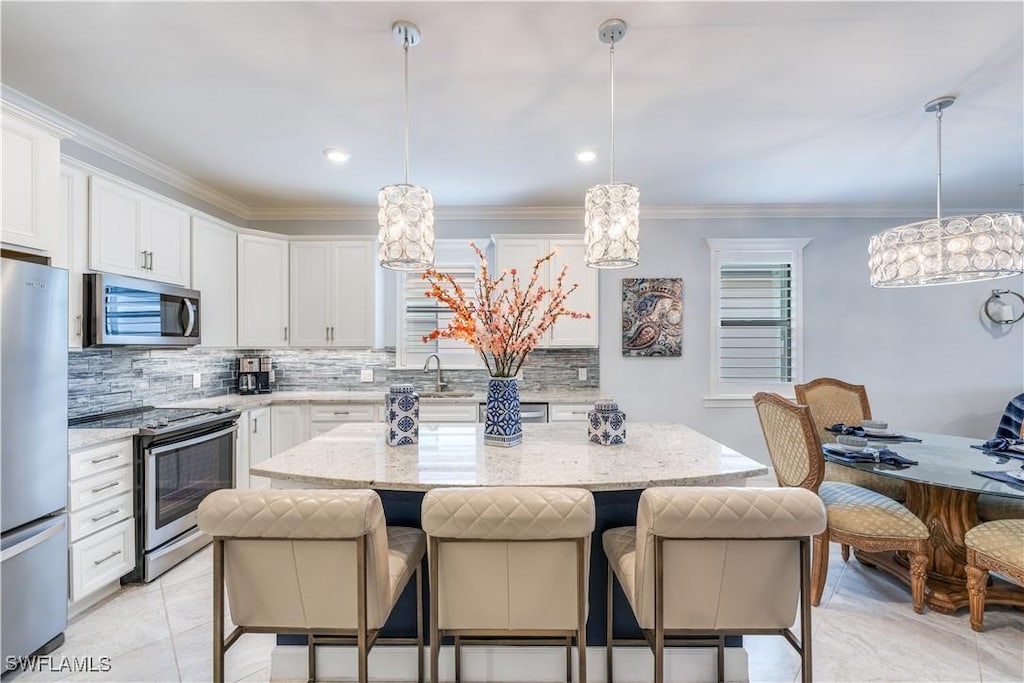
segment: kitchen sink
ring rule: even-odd
[[[420,398],[468,398],[473,396],[474,392],[446,391],[419,391],[418,394]]]

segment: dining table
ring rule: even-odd
[[[970,605],[965,569],[966,559],[965,533],[980,522],[977,511],[978,498],[981,494],[1024,500],[1024,480],[1018,484],[981,475],[974,472],[1000,473],[1024,471],[1024,453],[980,449],[981,439],[933,433],[914,433],[919,442],[905,441],[899,438],[874,440],[869,436],[868,446],[875,448],[884,446],[917,464],[898,465],[881,462],[848,462],[826,455],[829,462],[905,482],[906,490],[905,506],[923,521],[928,530],[930,541],[927,581],[926,604],[935,611],[951,614]],[[854,551],[860,563],[882,569],[910,586],[909,563],[905,553]],[[993,583],[986,591],[986,604],[1001,604],[1024,608],[1024,589],[994,576]]]

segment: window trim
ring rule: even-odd
[[[791,398],[794,394],[793,385],[802,382],[804,349],[803,334],[803,250],[812,238],[705,238],[710,254],[710,300],[709,315],[710,344],[709,393],[704,398],[704,407],[753,407],[752,396],[759,391],[771,391]],[[719,382],[721,320],[719,313],[721,286],[721,262],[745,259],[770,263],[788,262],[791,267],[791,279],[793,283],[791,293],[792,383],[734,384]]]

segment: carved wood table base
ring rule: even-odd
[[[931,545],[929,553],[926,604],[935,611],[950,614],[969,605],[969,594],[965,569],[966,559],[965,532],[980,523],[977,514],[977,493],[906,481],[907,499],[905,505],[921,519],[929,530]],[[874,566],[892,575],[910,586],[909,563],[904,553],[874,553],[854,551],[858,560],[868,566]],[[1004,604],[1024,608],[1024,589],[995,578],[986,591],[986,604]]]

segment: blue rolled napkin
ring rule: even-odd
[[[884,446],[878,449],[868,448],[860,452],[847,452],[835,444],[824,444],[822,447],[827,459],[839,462],[850,463],[882,463],[899,466],[917,465],[919,462],[900,455]]]

